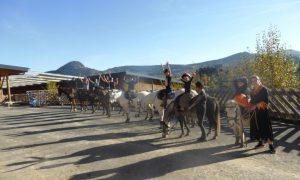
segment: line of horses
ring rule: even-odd
[[[120,108],[126,116],[125,122],[129,123],[130,121],[132,107],[134,107],[134,111],[136,112],[135,116],[139,117],[142,112],[146,112],[145,120],[147,119],[152,120],[154,111],[158,112],[162,131],[162,137],[166,137],[171,133],[170,121],[174,118],[179,121],[181,129],[180,137],[184,136],[184,126],[186,129],[186,136],[188,136],[190,131],[189,129],[188,122],[191,123],[192,128],[196,124],[200,127],[202,134],[198,141],[206,141],[208,136],[211,132],[213,127],[215,131],[214,140],[220,133],[220,109],[217,100],[207,95],[205,112],[200,113],[204,113],[208,121],[209,127],[208,134],[204,127],[202,118],[198,118],[200,112],[196,110],[196,106],[191,109],[188,108],[192,102],[194,102],[197,97],[197,92],[193,90],[189,94],[184,92],[184,89],[176,90],[174,93],[175,95],[173,99],[168,99],[166,109],[162,106],[163,102],[161,97],[159,95],[161,91],[152,91],[154,92],[145,91],[137,92],[136,97],[131,101],[129,101],[124,91],[116,89],[109,90],[97,86],[91,87],[89,91],[84,89],[83,82],[79,79],[75,79],[71,81],[62,81],[58,88],[58,92],[59,96],[66,95],[70,101],[71,107],[71,112],[76,111],[76,100],[78,100],[82,110],[87,110],[88,104],[92,105],[92,112],[94,113],[97,107],[102,105],[104,114],[106,112],[107,117],[111,116],[111,108],[116,105],[120,107]],[[241,118],[239,114],[232,114],[239,111],[238,106],[234,101],[227,102],[228,107],[226,110],[228,117],[229,126],[232,128],[236,138],[236,143],[238,143],[241,138],[241,146],[245,144],[243,129],[248,126],[244,123],[242,127],[240,121]],[[180,98],[179,101],[174,101],[178,96],[184,93]],[[181,110],[177,109],[180,104]]]

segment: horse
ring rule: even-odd
[[[249,128],[250,126],[250,120],[251,118],[245,114],[242,114],[241,108],[239,107],[238,103],[234,100],[228,100],[225,105],[226,109],[225,109],[227,117],[227,122],[230,128],[232,129],[236,139],[235,141],[235,145],[238,145],[241,139],[241,142],[240,147],[244,147],[247,146],[245,139],[244,127],[245,128]]]
[[[170,121],[174,113],[175,117],[179,120],[181,127],[182,134],[179,136],[182,137],[184,133],[183,127],[183,123],[184,124],[187,130],[187,132],[186,136],[189,135],[189,129],[186,122],[188,116],[192,117],[193,120],[197,117],[195,116],[199,117],[197,123],[201,130],[202,136],[197,140],[202,141],[207,141],[207,136],[211,133],[212,125],[215,125],[215,134],[213,138],[215,140],[220,133],[220,112],[218,103],[216,99],[207,95],[205,95],[206,99],[205,106],[206,107],[200,110],[206,112],[201,112],[197,111],[197,103],[193,108],[189,109],[190,105],[197,101],[198,96],[194,94],[187,94],[186,92],[186,95],[181,96],[181,98],[168,106],[166,111],[166,115],[164,119],[164,127],[162,136],[165,137],[170,133]],[[206,135],[205,129],[203,125],[203,119],[200,114],[205,114],[208,120],[209,124],[209,131]],[[178,109],[178,106],[180,106],[182,110]]]
[[[165,108],[162,106],[163,102],[161,95],[162,90],[155,92],[149,94],[152,94],[153,98],[153,103],[152,103],[154,108],[156,109],[154,110],[157,110],[159,115],[160,123],[163,124],[165,111]],[[173,92],[173,97],[168,98],[167,101],[167,106],[174,100],[175,100],[177,96],[178,96],[184,92],[184,89],[180,89]]]
[[[76,106],[76,85],[74,80],[70,81],[66,80],[61,80],[63,81],[60,81],[58,88],[58,96],[60,96],[60,97],[64,94],[65,94],[70,102],[71,106],[70,112],[71,110],[71,112],[75,112],[77,111]]]
[[[177,96],[174,101],[169,104],[168,105],[164,113],[165,113],[163,119],[162,124],[163,122],[163,129],[162,136],[163,138],[167,137],[168,132],[170,124],[170,121],[173,116],[180,122],[181,131],[180,138],[184,135],[184,130],[183,126],[184,124],[187,130],[186,136],[188,136],[190,131],[187,125],[187,123],[186,118],[188,114],[188,110],[190,103],[189,103],[192,99],[193,97],[197,96],[197,92],[193,91],[189,92],[191,93],[183,93],[182,96],[179,97]]]
[[[91,101],[92,107],[93,112],[95,112],[94,103],[95,102],[102,105],[103,107],[103,116],[105,113],[105,111],[108,118],[111,117],[110,106],[111,105],[110,100],[110,91],[112,90],[103,89],[99,87],[95,87],[95,89],[93,91],[93,95],[94,99]]]
[[[147,120],[149,117],[149,120],[152,120],[153,116],[154,109],[154,105],[153,104],[155,99],[157,95],[157,91],[153,91],[155,92],[149,92],[146,96],[141,99],[141,103],[140,108],[144,111],[146,111],[146,115],[144,119],[145,120]]]
[[[126,96],[127,96],[125,91],[115,89],[110,92],[110,103],[113,103],[118,102],[122,108],[126,115],[126,123],[129,123],[130,119],[130,105],[134,106],[137,109],[140,105],[140,100],[148,94],[150,93],[146,91],[139,92],[136,94],[137,98],[136,96],[133,100],[132,98],[132,103],[130,103],[130,102]]]

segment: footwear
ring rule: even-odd
[[[260,142],[253,148],[256,149],[261,148],[265,146],[262,141],[258,141]]]
[[[269,144],[270,153],[273,154],[277,153],[276,152],[276,150],[273,145],[274,144]]]

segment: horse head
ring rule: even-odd
[[[238,119],[240,115],[240,110],[238,105],[236,101],[234,100],[228,100],[225,105],[225,110],[227,118],[228,123],[230,127],[236,126],[235,125],[235,124]]]

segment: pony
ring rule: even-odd
[[[93,112],[95,112],[94,103],[95,102],[100,105],[100,103],[103,107],[103,115],[104,115],[106,111],[106,114],[109,119],[111,116],[110,105],[111,107],[110,96],[110,91],[112,90],[107,90],[99,87],[95,87],[95,89],[93,91],[93,96],[91,97],[95,98],[91,101]]]
[[[140,108],[144,111],[146,112],[146,116],[145,116],[144,120],[147,120],[149,117],[149,120],[152,120],[154,111],[154,107],[153,103],[155,98],[157,94],[157,91],[151,91],[153,92],[149,92],[146,96],[141,99],[141,101]]]
[[[198,117],[197,123],[201,130],[201,137],[197,139],[200,141],[207,141],[207,137],[211,132],[212,126],[215,125],[215,135],[213,138],[215,140],[220,133],[220,109],[218,103],[216,99],[205,94],[206,99],[204,108],[197,111],[197,104],[190,109],[190,105],[197,101],[198,96],[192,90],[190,94],[186,93],[177,101],[175,101],[167,107],[166,114],[164,118],[164,125],[162,137],[166,137],[170,132],[170,121],[174,114],[176,119],[180,122],[181,130],[181,135],[178,137],[182,137],[184,134],[183,124],[187,130],[186,136],[188,136],[190,131],[187,125],[186,120],[187,122],[187,117],[192,117],[190,118],[195,119]],[[203,114],[207,117],[209,124],[209,132],[206,134],[201,114]],[[181,107],[180,109],[177,107]]]
[[[126,119],[125,122],[128,123],[129,123],[130,119],[130,106],[134,106],[136,111],[140,106],[140,102],[142,98],[149,94],[149,92],[145,91],[139,92],[137,93],[137,97],[132,100],[132,103],[130,102],[126,96],[126,92],[125,92],[121,90],[113,89],[114,90],[110,91],[110,103],[114,103],[118,102],[122,108],[122,109],[126,115]]]
[[[225,105],[225,109],[227,118],[227,122],[230,128],[232,129],[235,136],[235,145],[238,145],[241,140],[241,142],[240,147],[244,147],[247,146],[245,139],[244,127],[245,128],[249,128],[250,126],[250,116],[246,116],[249,114],[242,114],[241,108],[239,107],[238,103],[234,100],[228,100]]]
[[[161,89],[160,91],[154,92],[152,93],[154,93],[153,106],[155,109],[156,110],[157,110],[159,115],[160,123],[163,124],[165,111],[164,107],[162,105],[163,101],[160,96],[161,92]],[[184,93],[184,89],[180,89],[175,91],[174,92],[174,97],[172,98],[168,98],[167,103],[167,107],[174,99],[175,101],[176,97],[183,93]]]
[[[70,80],[72,81],[67,80],[63,80],[59,82],[58,89],[58,95],[59,97],[63,96],[63,94],[67,96],[68,100],[70,101],[71,107],[70,112],[75,112],[77,111],[76,106],[76,85],[75,80]]]

